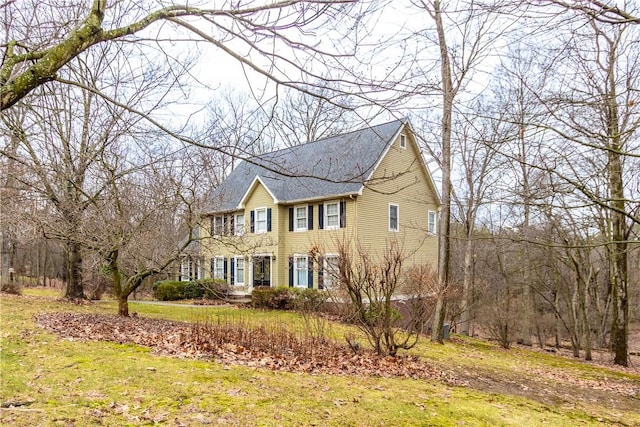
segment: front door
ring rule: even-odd
[[[270,287],[271,283],[270,279],[271,277],[271,256],[258,256],[253,258],[253,287]]]

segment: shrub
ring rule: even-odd
[[[290,310],[316,312],[321,310],[326,300],[326,296],[325,292],[315,289],[290,288],[290,287],[279,286],[275,288],[266,287],[262,288],[255,288],[252,293],[252,305],[256,308],[284,310]]]
[[[185,284],[182,292],[184,299],[202,299],[205,293],[205,289],[202,284],[197,281],[190,281]]]
[[[267,287],[261,288],[257,288],[252,291],[252,304],[255,308],[289,310],[293,308],[293,289],[281,286],[274,288]]]
[[[219,279],[206,278],[208,279],[202,279],[197,282],[202,289],[203,297],[207,299],[226,299],[231,291],[231,287],[223,280]]]
[[[222,280],[216,279],[201,279],[201,280],[185,282],[181,281],[163,281],[155,282],[153,286],[153,294],[156,299],[162,301],[166,301],[188,299],[226,299],[230,291],[229,285]]]
[[[184,299],[184,289],[187,283],[191,282],[171,281],[161,281],[154,283],[153,288],[154,297],[158,300],[163,301],[167,301]]]
[[[319,312],[323,310],[327,297],[326,292],[316,289],[292,289],[293,307],[296,311],[313,312]]]

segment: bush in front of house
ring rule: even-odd
[[[267,287],[253,289],[252,294],[252,306],[255,308],[285,310],[308,311],[320,311],[326,299],[326,295],[324,291],[315,289],[293,288],[281,286],[273,288]]]
[[[290,288],[279,286],[274,288],[268,287],[263,287],[253,288],[251,301],[254,308],[271,309],[287,310],[292,308],[292,301]]]
[[[154,283],[153,288],[154,298],[161,301],[170,301],[186,299],[224,299],[228,296],[230,289],[229,285],[222,280],[216,279],[203,279],[199,280],[186,282],[184,281],[162,281]]]
[[[224,280],[208,278],[199,280],[197,282],[202,289],[203,290],[203,294],[202,298],[209,299],[226,299],[231,291],[231,287]]]
[[[202,299],[205,294],[205,290],[203,286],[197,281],[190,281],[188,282],[183,282],[187,284],[185,284],[182,290],[183,295],[183,299]]]
[[[168,301],[184,299],[184,289],[187,283],[191,282],[173,281],[161,281],[159,282],[155,282],[153,286],[153,292],[154,298],[160,301]]]
[[[323,311],[327,298],[326,292],[318,289],[299,289],[291,289],[294,291],[293,296],[293,309],[297,311],[314,312],[318,312]]]

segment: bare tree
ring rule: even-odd
[[[51,81],[61,81],[57,74],[73,59],[102,45],[128,43],[158,47],[168,60],[171,56],[167,46],[185,37],[194,46],[201,42],[211,45],[249,69],[279,84],[307,90],[310,86],[300,83],[295,75],[314,76],[309,66],[316,56],[324,62],[332,62],[331,55],[319,45],[305,42],[309,39],[304,32],[316,30],[319,19],[339,12],[343,4],[350,0],[334,1],[320,0],[312,1],[284,0],[268,4],[258,3],[208,8],[201,8],[187,4],[145,4],[100,0],[94,0],[91,4],[74,7],[60,7],[54,2],[12,2],[2,9],[2,24],[5,29],[7,43],[3,43],[3,60],[0,69],[0,110],[6,110],[31,93],[36,88]],[[288,52],[309,60],[293,61],[287,57]],[[347,55],[349,51],[333,53],[335,65],[341,55]],[[20,10],[29,5],[33,10]],[[68,85],[78,82],[64,80]],[[176,34],[167,39],[165,34]],[[149,55],[148,60],[153,61],[153,56]],[[252,55],[245,55],[247,49]]]
[[[574,202],[604,207],[608,212],[607,221],[600,231],[608,237],[607,247],[610,290],[614,302],[612,306],[611,342],[615,364],[628,365],[629,286],[628,265],[629,248],[628,240],[634,224],[640,224],[638,194],[630,193],[629,168],[638,161],[637,133],[640,128],[640,115],[637,110],[635,100],[640,74],[638,70],[640,56],[633,47],[638,35],[638,26],[627,24],[612,26],[592,20],[585,25],[581,23],[571,24],[566,29],[561,58],[555,55],[551,58],[553,66],[559,72],[554,75],[556,81],[548,88],[554,88],[541,96],[550,119],[540,125],[551,130],[554,137],[553,156],[542,166],[554,174],[557,181],[569,186],[580,195]],[[598,172],[607,178],[604,187],[599,187]],[[601,193],[600,188],[606,188],[606,193]]]
[[[347,320],[355,324],[366,336],[370,343],[378,354],[395,356],[398,350],[407,350],[415,346],[424,328],[427,296],[433,289],[435,284],[435,276],[429,267],[416,268],[404,273],[402,269],[403,263],[407,256],[397,241],[390,241],[381,254],[375,254],[356,242],[354,247],[349,241],[340,241],[337,247],[337,266],[327,273],[333,275],[332,280],[335,284],[335,288],[331,288],[330,292],[339,299],[338,303],[346,307],[345,313]],[[408,292],[407,302],[410,306],[403,320],[392,299],[400,289]],[[355,344],[348,339],[356,351]]]
[[[207,118],[200,136],[195,138],[203,143],[205,150],[198,150],[199,155],[208,157],[210,167],[207,172],[212,174],[210,181],[214,189],[235,168],[235,164],[241,159],[255,156],[275,149],[275,142],[269,131],[268,106],[259,105],[250,95],[236,90],[226,89],[210,101],[207,110]],[[213,151],[207,154],[206,150]]]
[[[471,310],[473,302],[472,296],[474,292],[475,248],[478,221],[483,205],[490,201],[492,193],[500,177],[496,169],[503,167],[497,155],[498,150],[511,136],[508,129],[511,125],[505,120],[482,117],[480,112],[490,110],[486,102],[479,101],[460,119],[462,123],[456,126],[455,134],[458,145],[453,154],[461,161],[456,174],[461,177],[457,181],[456,190],[452,195],[454,210],[454,216],[462,227],[461,242],[463,246],[462,265],[462,295],[460,307],[460,317],[459,332],[468,336],[470,330]]]
[[[291,90],[287,90],[283,101],[274,106],[272,125],[277,139],[282,141],[287,146],[293,146],[344,133],[353,126],[353,111],[346,108],[351,104],[346,96],[340,96],[336,99],[332,99],[334,90],[323,87],[323,82],[318,83],[320,97]]]
[[[473,2],[457,2],[444,8],[439,0],[428,1],[422,0],[414,3],[427,13],[433,21],[436,37],[431,36],[428,30],[419,32],[420,36],[434,40],[438,49],[437,62],[439,66],[441,109],[440,126],[442,186],[441,194],[442,202],[438,234],[439,253],[438,272],[442,289],[450,287],[450,237],[452,178],[452,135],[456,98],[465,88],[475,68],[491,54],[491,48],[498,39],[498,34],[504,30],[493,11]],[[446,302],[443,297],[439,297],[436,304],[432,336],[433,341],[442,343],[443,337],[442,329],[446,315]],[[450,24],[455,30],[455,36],[446,35]],[[445,291],[438,294],[445,295]]]
[[[193,173],[194,165],[186,159],[177,159],[172,155],[159,160],[151,157],[146,163],[146,167],[133,170],[122,170],[122,164],[126,164],[126,152],[111,153],[115,161],[105,162],[104,167],[109,185],[102,205],[94,213],[92,220],[95,232],[92,236],[86,236],[86,245],[101,255],[112,282],[113,291],[118,301],[118,313],[123,316],[129,316],[128,298],[143,282],[146,278],[164,271],[177,260],[181,253],[193,241],[199,239],[198,226],[199,201],[197,188],[200,184]],[[185,234],[187,239],[181,239]]]
[[[2,152],[27,169],[12,178],[38,197],[49,202],[57,214],[57,220],[51,221],[49,217],[34,216],[30,219],[40,227],[48,238],[64,242],[67,257],[66,298],[84,298],[82,274],[83,235],[86,231],[84,220],[86,213],[98,203],[107,185],[102,176],[101,161],[110,148],[126,135],[133,140],[147,129],[140,127],[140,118],[121,107],[113,106],[91,89],[101,87],[102,94],[117,93],[127,100],[128,105],[151,111],[159,103],[148,104],[148,98],[162,90],[167,72],[156,67],[134,70],[123,65],[128,59],[119,57],[121,50],[114,52],[101,50],[76,59],[60,73],[60,78],[72,79],[83,87],[67,86],[39,87],[33,90],[30,104],[20,104],[2,114],[3,133],[17,139],[18,149]],[[135,88],[128,86],[135,81]]]

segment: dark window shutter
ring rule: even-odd
[[[340,228],[344,228],[346,225],[346,202],[344,201],[340,201],[340,211],[339,209],[340,215]]]
[[[255,233],[255,212],[256,211],[252,210],[250,212],[250,231],[251,233]]]
[[[235,260],[236,259],[232,258],[230,260],[230,281],[231,285],[234,285],[235,279]]]
[[[272,229],[272,210],[271,208],[267,208],[267,230],[269,233]]]
[[[289,287],[293,287],[294,285],[294,259],[293,257],[289,257]]]
[[[323,270],[324,262],[324,257],[319,257],[318,260],[318,289],[324,289],[324,268]]]
[[[314,208],[313,210],[313,205],[308,205],[308,230],[313,230],[313,214]]]
[[[212,237],[215,233],[215,216],[212,216],[211,219],[211,225],[210,234]]]
[[[228,260],[227,258],[224,258],[223,267],[223,278],[226,282],[227,278],[227,274]]]
[[[295,208],[291,207],[289,209],[289,231],[293,231],[294,229],[294,209]]]
[[[210,277],[213,278],[214,278],[215,272],[215,258],[211,258],[210,263]]]
[[[319,229],[323,229],[324,214],[323,209],[324,211],[324,206],[323,204],[319,204],[318,207],[318,221]]]
[[[307,258],[308,262],[308,287],[309,289],[313,288],[313,261],[311,257],[309,257]]]
[[[234,226],[235,224],[235,214],[234,216],[233,214],[229,216],[229,226],[227,232],[231,235],[235,234]]]

